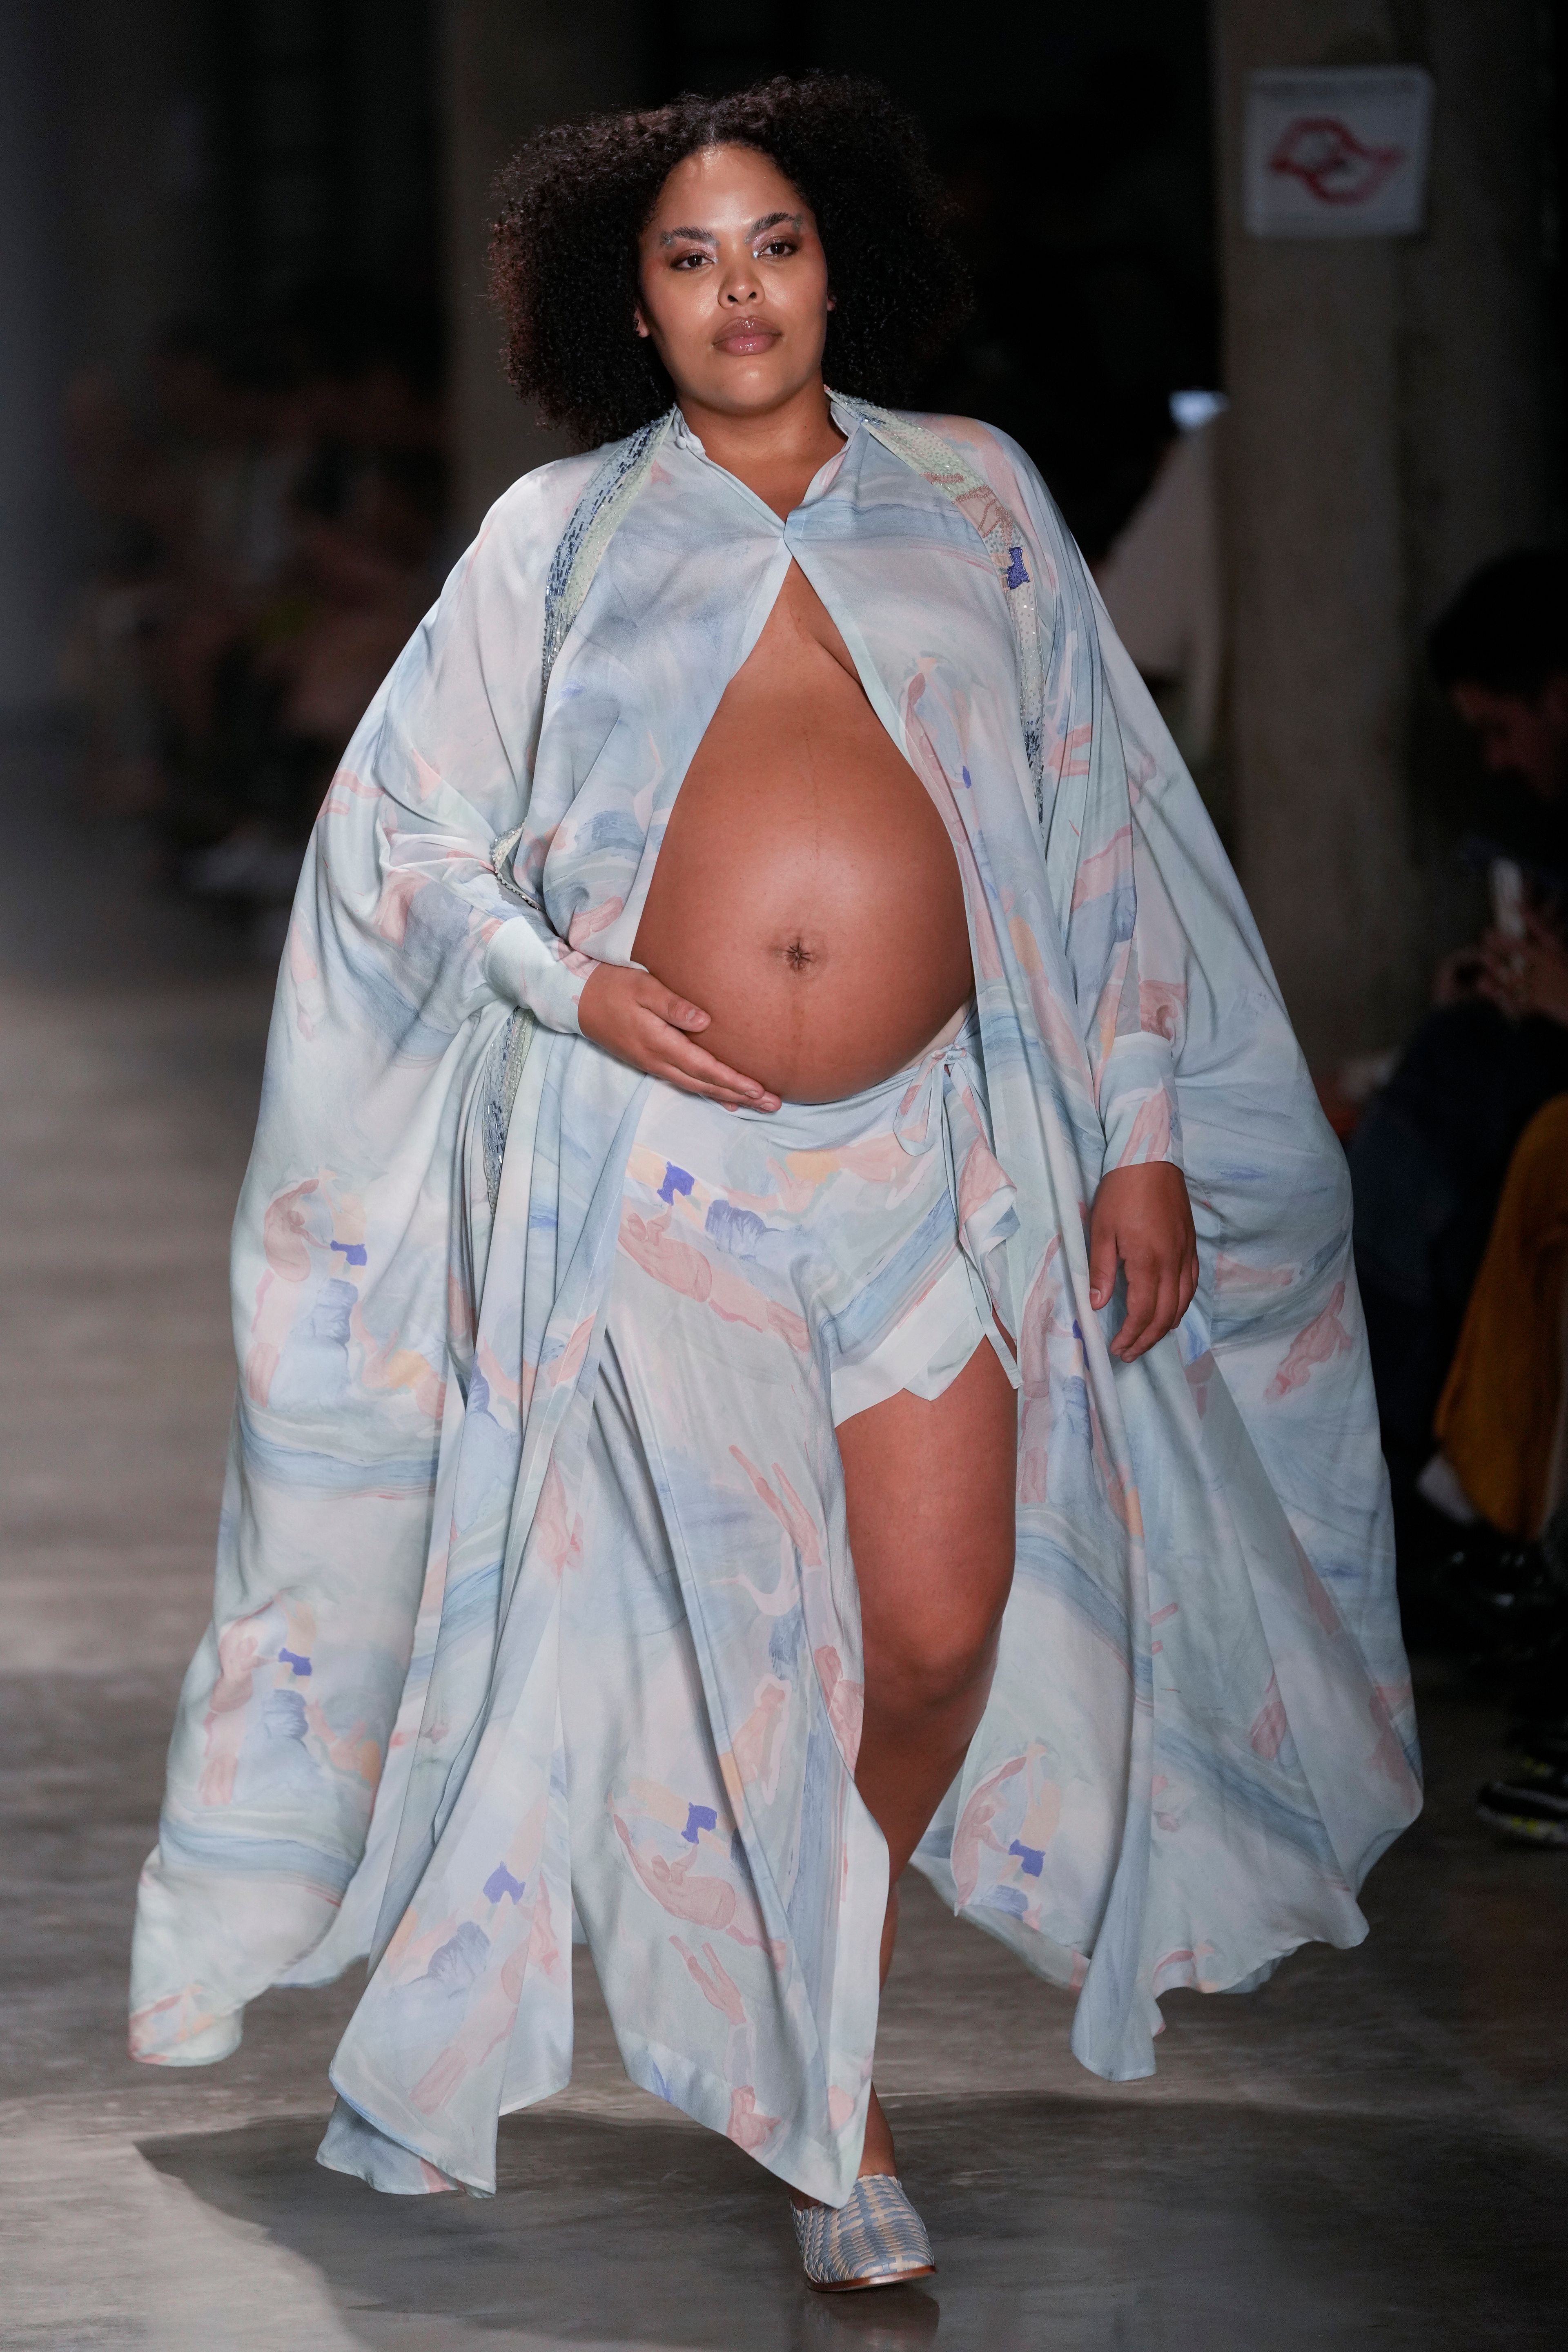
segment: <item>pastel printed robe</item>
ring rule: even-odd
[[[859,1632],[830,1445],[819,1507],[737,1475],[720,1403],[704,1469],[713,1540],[685,1594],[689,1664],[650,1701],[662,1750],[604,1789],[572,1786],[570,1708],[631,1655],[638,1577],[585,1628],[571,1584],[605,1476],[594,1436],[609,1286],[651,1084],[578,1035],[574,1004],[595,958],[626,962],[679,782],[727,684],[755,643],[792,559],[834,617],[874,707],[946,822],[967,891],[992,1148],[1016,1191],[984,1278],[1020,1354],[1018,1561],[993,1695],[966,1764],[916,1859],[956,1908],[1078,1996],[1073,2049],[1113,2079],[1148,2074],[1163,1990],[1245,1987],[1305,1938],[1360,1939],[1359,1881],[1420,1801],[1375,1414],[1350,1252],[1349,1189],[1249,916],[1201,805],[1031,466],[1006,437],[964,420],[935,420],[969,487],[956,499],[838,403],[847,445],[785,522],[707,458],[677,414],[613,528],[540,692],[551,565],[604,453],[542,467],[502,498],[364,719],[326,802],[301,882],[277,994],[256,1144],[236,1224],[234,1298],[241,1374],[212,1623],[183,1692],[158,1846],[143,1875],[134,1964],[132,2048],[156,2063],[202,2063],[235,2046],[244,2003],[272,1982],[322,1982],[368,1949],[371,1981],[332,2067],[340,2101],[323,2158],[390,2189],[493,2188],[496,2117],[568,2079],[571,1888],[590,1872],[625,1879],[595,1959],[630,2071],[815,2196],[847,2196],[864,2129],[886,1850],[852,1786]],[[1106,1352],[1122,1310],[1088,1304],[1086,1213],[1103,1170],[1163,1158],[1186,1167],[1203,1275],[1181,1328],[1129,1367]],[[771,1629],[768,1686],[737,1676],[761,1591],[726,1571],[726,1546],[763,1540],[806,1604]],[[1034,605],[1020,653],[1007,600],[1024,587]],[[1033,664],[1043,743],[1025,742]],[[515,1007],[538,1023],[522,1058]]]

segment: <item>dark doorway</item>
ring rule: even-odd
[[[1037,460],[1090,556],[1101,553],[1144,491],[1171,432],[1170,394],[1218,383],[1218,311],[1212,194],[1208,47],[1204,0],[1106,0],[1086,21],[1036,8],[991,12],[982,43],[955,40],[952,7],[924,0],[894,8],[876,0],[829,8],[682,1],[648,16],[646,86],[655,100],[685,89],[726,89],[768,73],[819,67],[873,74],[922,119],[956,202],[977,297],[971,322],[922,392],[923,405],[977,415],[1012,433]]]

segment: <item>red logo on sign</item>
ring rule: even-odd
[[[1342,120],[1325,117],[1299,117],[1287,126],[1269,160],[1270,172],[1299,179],[1319,201],[1333,205],[1358,205],[1369,200],[1406,158],[1406,151],[1397,147],[1367,147]]]

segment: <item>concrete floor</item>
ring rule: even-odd
[[[1568,2116],[1563,2084],[1568,1858],[1500,1849],[1472,1821],[1471,1790],[1500,1760],[1496,1711],[1429,1676],[1424,1708],[1431,1804],[1370,1884],[1371,1942],[1348,1957],[1309,1950],[1249,2000],[1172,1999],[1157,2080],[1115,2089],[1084,2075],[1065,2054],[1068,2005],[914,1885],[884,2013],[878,2075],[941,2267],[927,2286],[824,2303],[800,2285],[782,2189],[741,2154],[627,2084],[580,1953],[578,2074],[569,2093],[503,2125],[497,2199],[385,2200],[311,2163],[329,2101],[323,2071],[356,1989],[273,1995],[255,2007],[242,2052],[211,2073],[158,2074],[123,2057],[124,1960],[135,1874],[152,1837],[175,1686],[204,1619],[230,1382],[223,1256],[251,1117],[270,982],[220,925],[149,890],[134,845],[73,819],[67,757],[45,743],[0,756],[0,1278],[9,1344],[0,1354],[0,1789],[5,1921],[0,1957],[0,2343],[14,2352],[418,2352],[612,2347],[946,2347],[946,2352],[1332,2352],[1563,2345]]]

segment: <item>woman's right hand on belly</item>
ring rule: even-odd
[[[779,1109],[780,1098],[759,1083],[727,1066],[695,1042],[695,1034],[709,1026],[710,1014],[673,992],[650,973],[630,967],[601,962],[583,987],[577,1008],[581,1034],[641,1071],[733,1109],[739,1107],[768,1112]]]

